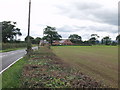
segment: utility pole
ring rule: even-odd
[[[27,42],[27,54],[30,55],[32,49],[31,48],[30,33],[30,19],[31,7],[31,0],[29,0],[29,7],[28,20],[28,29]]]
[[[44,36],[44,28],[43,30],[43,39],[42,37],[43,43],[42,41],[43,45],[44,47],[44,38],[43,40]]]

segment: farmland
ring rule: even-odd
[[[21,78],[22,82],[21,80],[22,83],[18,85],[22,88],[96,88],[105,87],[109,87],[100,82],[98,82],[90,77],[70,67],[69,64],[68,64],[64,62],[53,53],[50,48],[44,47],[40,47],[40,50],[34,51],[32,54],[30,59],[28,60],[23,69]]]
[[[69,63],[72,68],[75,68],[81,72],[82,72],[90,76],[98,81],[100,81],[111,87],[117,87],[118,81],[118,47],[116,46],[54,46],[56,47],[52,47],[53,52],[60,58],[64,61],[64,62]]]

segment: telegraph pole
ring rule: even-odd
[[[27,42],[27,54],[30,55],[31,51],[31,47],[30,34],[30,19],[31,7],[31,0],[29,0],[29,7],[28,20],[28,29]]]

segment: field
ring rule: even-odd
[[[106,87],[107,89],[107,86],[104,86],[104,84],[100,82],[98,82],[90,77],[82,73],[75,69],[71,68],[69,64],[64,62],[53,53],[52,50],[46,47],[40,47],[40,49],[32,52],[30,57],[25,57],[20,60],[11,67],[4,72],[3,72],[2,76],[3,74],[2,80],[3,80],[2,84],[3,88],[104,88]]]
[[[116,46],[55,46],[53,47],[52,48],[53,52],[60,58],[65,62],[70,64],[71,67],[74,68],[78,69],[81,73],[82,72],[87,75],[97,80],[98,81],[102,82],[111,87],[118,87],[118,47]]]
[[[117,80],[118,75],[118,71],[117,69],[118,65],[117,58],[117,47],[113,46],[111,47],[101,46],[103,47],[95,46],[55,46],[50,49],[47,47],[39,47],[41,48],[32,52],[30,57],[25,57],[17,62],[2,74],[2,80],[3,80],[2,84],[3,88],[109,88],[113,87],[113,88],[117,87],[117,83],[118,79]]]

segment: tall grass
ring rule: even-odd
[[[10,49],[17,48],[22,48],[27,46],[27,44],[25,43],[2,43],[2,50]],[[1,47],[0,49],[1,51]]]

